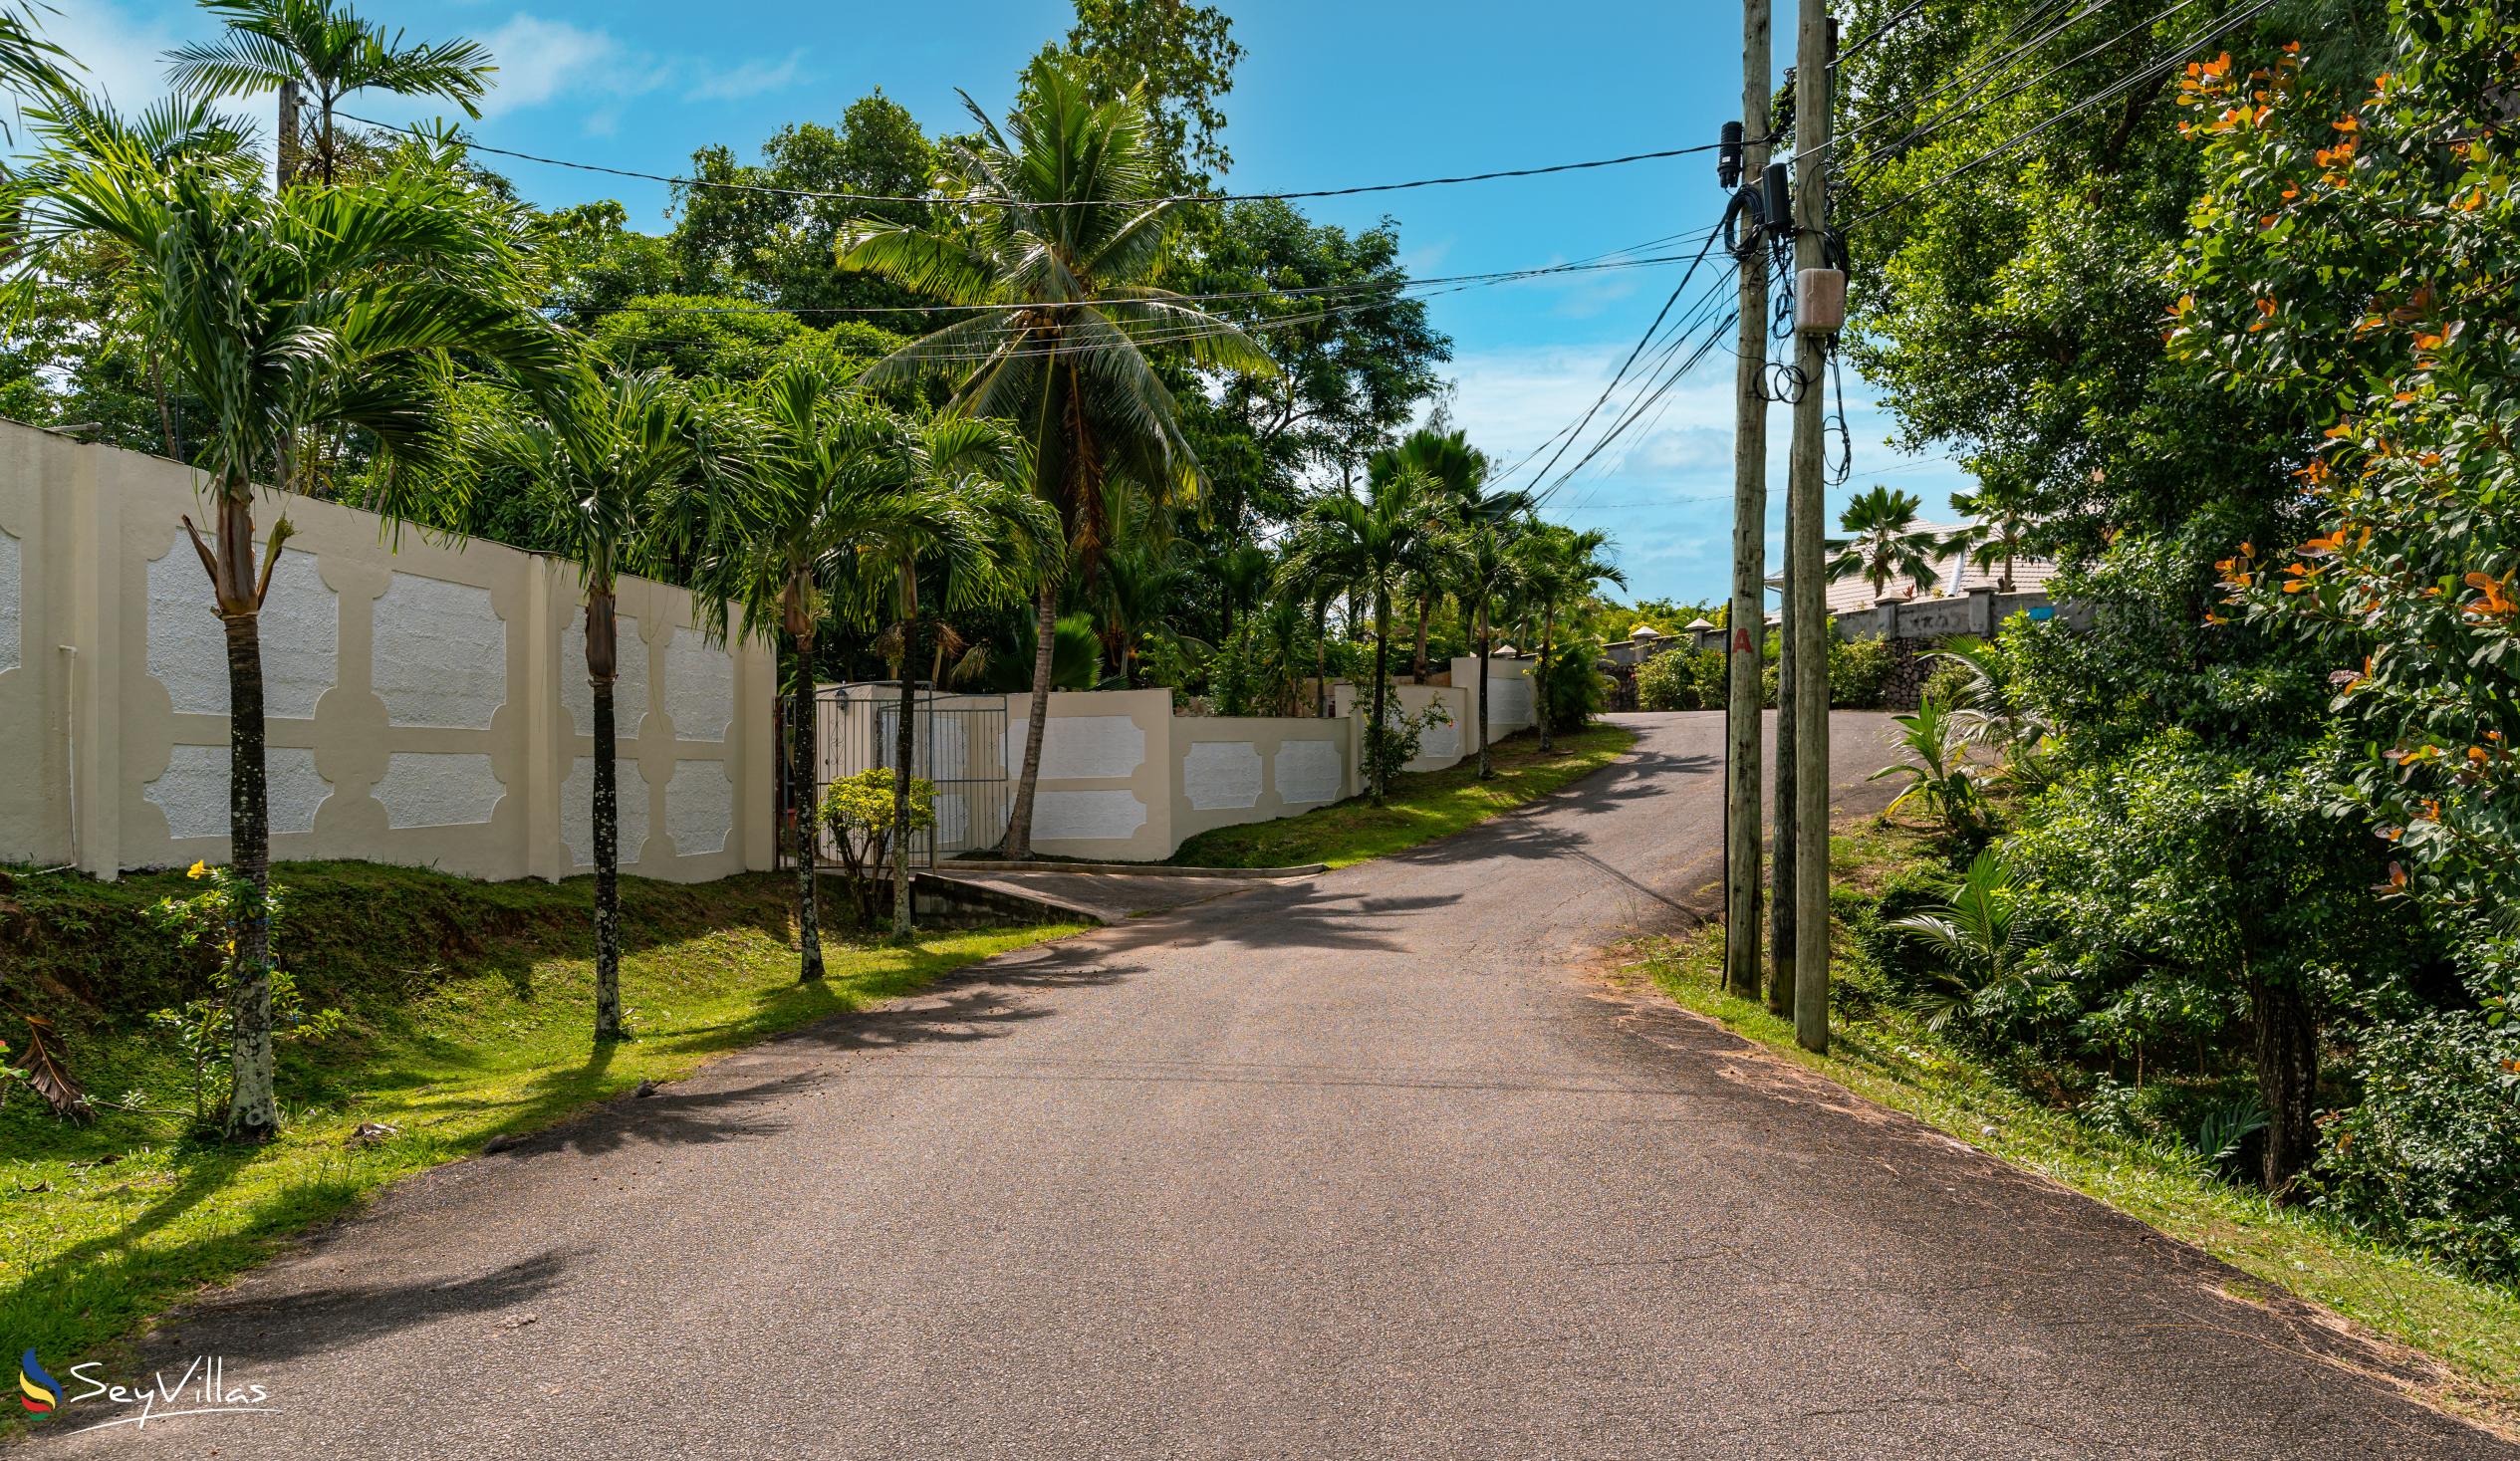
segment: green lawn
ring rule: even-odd
[[[2292,1291],[2443,1362],[2449,1374],[2433,1397],[2452,1408],[2508,1423],[2520,1415],[2520,1297],[2370,1242],[2313,1212],[2276,1207],[2257,1191],[2200,1173],[2181,1153],[2100,1130],[2008,1085],[1901,1009],[1875,1004],[1856,1013],[1833,1008],[1831,1053],[1817,1057],[1797,1046],[1791,1024],[1724,991],[1721,928],[1710,924],[1683,938],[1643,941],[1629,952],[1624,976],[1649,979],[1674,1001],[1883,1105],[1910,1114],[1954,1137],[2082,1191],[2276,1287]],[[1904,834],[1868,823],[1833,841],[1833,872],[1859,887],[1873,886],[1882,872],[1917,855]],[[1840,925],[1840,958],[1849,954]]]
[[[180,875],[137,876],[113,885],[58,875],[0,878],[0,960],[10,964],[9,1003],[31,998],[65,1025],[78,1072],[101,1099],[139,1090],[146,1112],[105,1111],[93,1126],[67,1127],[21,1091],[0,1110],[0,1334],[62,1366],[107,1346],[200,1285],[226,1279],[270,1254],[281,1241],[406,1174],[475,1152],[492,1136],[537,1128],[647,1080],[671,1081],[714,1055],[825,1016],[909,992],[941,972],[1073,930],[1068,926],[940,934],[903,949],[827,931],[828,980],[798,985],[786,877],[754,875],[691,888],[625,878],[625,928],[634,941],[623,972],[632,1042],[591,1054],[591,962],[584,955],[590,882],[482,884],[422,871],[345,863],[284,865],[283,947],[311,1001],[348,1010],[352,1028],[321,1046],[284,1046],[281,1091],[288,1130],[270,1146],[242,1151],[189,1137],[189,1076],[167,1037],[148,1030],[137,1015],[180,985],[180,973],[134,914],[150,898],[185,886]],[[371,1146],[347,1143],[362,1121],[398,1128]]]
[[[1527,732],[1499,742],[1492,753],[1496,777],[1483,783],[1477,779],[1475,756],[1442,771],[1402,775],[1394,780],[1386,806],[1377,809],[1362,797],[1285,820],[1213,830],[1187,840],[1169,861],[1181,865],[1247,867],[1283,866],[1319,862],[1335,867],[1389,854],[1467,828],[1554,791],[1606,765],[1634,743],[1636,734],[1606,724],[1557,737],[1555,750],[1545,755],[1537,749],[1537,737]]]

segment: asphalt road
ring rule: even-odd
[[[1637,754],[1545,804],[1403,856],[1238,894],[997,961],[915,1003],[802,1032],[503,1152],[432,1172],[207,1304],[154,1342],[153,1363],[221,1354],[227,1385],[264,1384],[279,1414],[191,1416],[35,1443],[42,1454],[394,1458],[979,1457],[2514,1457],[2516,1449],[2400,1397],[2387,1359],[2298,1307],[2226,1297],[2233,1273],[2136,1223],[1794,1073],[1697,1021],[1605,997],[1586,971],[1597,945],[1639,923],[1672,923],[1713,876],[1720,801],[1714,717],[1644,717]],[[1881,763],[1878,718],[1840,717],[1842,783]]]

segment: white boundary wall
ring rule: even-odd
[[[558,878],[589,865],[593,759],[575,567],[488,542],[438,546],[407,530],[392,547],[376,516],[322,501],[267,495],[255,509],[258,532],[286,513],[295,528],[262,617],[273,857],[345,858],[431,865],[471,876]],[[75,865],[99,875],[226,857],[228,765],[224,640],[205,576],[178,519],[203,520],[197,473],[179,464],[0,421],[0,737],[17,764],[0,782],[0,860]],[[775,675],[766,646],[706,644],[684,591],[627,578],[620,585],[622,674],[616,690],[623,867],[639,875],[693,882],[772,864],[772,707]]]
[[[1211,829],[1290,817],[1361,794],[1362,717],[1351,712],[1349,687],[1341,685],[1338,714],[1328,718],[1194,717],[1173,715],[1168,689],[1052,693],[1033,825],[1035,849],[1055,855],[1114,861],[1155,861],[1170,856],[1187,839]],[[924,753],[936,777],[1005,775],[1010,809],[1028,735],[1031,696],[1009,694],[1003,745],[937,746]],[[1475,750],[1462,693],[1458,688],[1401,686],[1400,705],[1413,714],[1440,699],[1452,721],[1428,732],[1410,771],[1441,770]],[[846,711],[825,718],[826,772],[842,764],[839,749],[873,735],[882,707],[873,699],[853,699]],[[963,830],[984,842],[993,842],[1000,828]],[[846,764],[874,764],[884,757],[862,754]]]

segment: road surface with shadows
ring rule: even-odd
[[[220,1353],[230,1381],[265,1384],[281,1414],[203,1417],[32,1444],[32,1454],[404,1458],[1271,1458],[2513,1457],[2519,1450],[2405,1397],[2406,1362],[2131,1220],[1847,1095],[1663,1004],[1611,998],[1586,972],[1607,942],[1706,915],[1720,872],[1720,717],[1629,716],[1641,739],[1626,759],[1542,802],[1411,852],[1297,882],[1270,883],[984,963],[883,1009],[838,1017],[725,1057],[647,1098],[620,1100],[506,1150],[421,1175],[153,1337],[150,1354]],[[1881,805],[1882,716],[1833,716],[1833,782],[1846,811]]]

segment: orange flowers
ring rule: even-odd
[[[2477,591],[2479,597],[2462,608],[2472,619],[2508,619],[2520,614],[2520,603],[2511,598],[2511,575],[2507,574],[2498,578],[2479,572],[2471,572],[2462,580],[2466,586]]]

